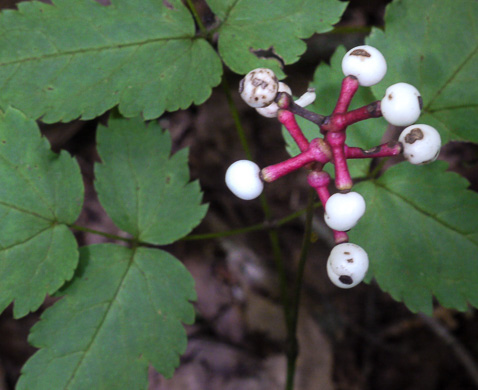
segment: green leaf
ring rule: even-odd
[[[20,109],[33,118],[41,118],[45,122],[69,121],[80,116],[84,119],[94,118],[119,103],[119,111],[125,116],[131,117],[141,114],[147,119],[156,118],[166,110],[171,111],[187,107],[192,103],[200,104],[210,96],[211,88],[220,82],[222,68],[219,58],[210,45],[203,39],[196,39],[193,19],[180,0],[161,1],[153,0],[112,0],[112,5],[104,6],[92,0],[55,0],[53,6],[36,1],[18,3],[19,11],[5,10],[0,15],[0,108],[10,104]]]
[[[338,22],[348,3],[332,0],[240,0],[206,0],[213,11],[222,21],[219,31],[218,49],[223,61],[236,73],[244,74],[255,68],[266,67],[274,70],[279,78],[284,78],[278,59],[266,59],[254,53],[261,50],[271,51],[287,65],[296,62],[306,49],[306,44],[301,40],[311,36],[315,33],[321,33],[331,30],[333,24]]]
[[[2,183],[0,192],[0,313],[14,300],[14,317],[20,317],[38,308],[44,300],[46,294],[52,294],[72,277],[78,261],[78,254],[76,241],[66,225],[73,223],[79,215],[83,199],[83,186],[78,164],[65,152],[58,154],[53,153],[47,140],[41,137],[37,124],[15,109],[9,109],[4,113],[0,112],[0,176]]]
[[[186,333],[180,322],[191,324],[194,318],[194,309],[189,301],[196,298],[193,279],[181,263],[172,256],[161,250],[142,248],[136,250],[110,244],[101,244],[80,249],[80,270],[73,281],[63,292],[66,296],[43,313],[40,322],[33,327],[29,340],[34,346],[41,348],[25,365],[17,389],[39,390],[74,389],[147,389],[148,364],[169,378],[179,363],[179,356],[186,348]]]
[[[340,91],[341,84],[344,77],[341,68],[341,61],[346,52],[345,48],[341,46],[336,51],[331,59],[330,65],[323,63],[316,69],[313,80],[309,87],[315,88],[317,95],[315,103],[307,108],[314,112],[324,115],[328,115],[332,113],[335,107]],[[366,149],[370,149],[380,144],[383,135],[387,128],[387,124],[383,118],[374,118],[369,120],[358,122],[348,127],[347,134],[347,138],[346,142],[348,146],[360,147]],[[351,103],[350,110],[364,106],[371,103],[375,100],[369,88],[359,87]],[[353,159],[347,161],[352,177],[362,177],[367,174],[371,159]],[[301,118],[297,118],[298,123],[307,138],[311,140],[322,136],[318,127],[314,124]],[[288,151],[293,157],[301,152],[287,131],[283,127],[283,132]],[[326,167],[329,172],[333,174],[333,165],[329,163]]]
[[[198,182],[190,182],[186,148],[171,156],[171,141],[169,133],[162,131],[158,124],[152,122],[147,126],[139,118],[128,120],[121,118],[110,118],[109,127],[100,127],[97,136],[98,150],[103,163],[96,166],[96,188],[102,205],[118,227],[141,241],[160,245],[169,244],[190,232],[203,218],[208,207],[200,205],[202,197]]]
[[[353,188],[364,196],[367,204],[367,211],[359,223],[350,233],[351,241],[360,245],[368,252],[370,260],[370,276],[374,275],[381,288],[390,293],[395,299],[403,301],[413,312],[432,313],[432,294],[444,306],[465,311],[468,302],[478,308],[478,218],[478,194],[468,190],[468,182],[457,174],[445,171],[447,164],[440,161],[427,166],[413,166],[407,163],[402,163],[390,168],[379,180],[360,183]]]
[[[478,115],[478,87],[476,81],[476,64],[478,60],[478,2],[474,0],[456,0],[451,7],[449,0],[426,0],[420,1],[404,0],[391,3],[387,8],[385,20],[385,32],[375,29],[367,40],[367,44],[377,47],[387,59],[388,71],[384,80],[372,89],[378,98],[382,98],[388,85],[403,81],[415,85],[422,95],[424,106],[423,113],[419,121],[434,126],[441,134],[443,143],[453,140],[460,140],[478,142],[478,133],[475,128]]]

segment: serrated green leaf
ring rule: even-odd
[[[62,292],[67,295],[45,312],[40,321],[32,330],[29,340],[34,346],[41,348],[25,365],[17,389],[34,390],[147,389],[148,364],[169,378],[179,363],[179,355],[185,351],[187,339],[182,323],[193,323],[194,310],[190,301],[196,298],[193,279],[182,264],[167,252],[146,248],[131,249],[110,244],[101,244],[80,249],[80,269],[72,283]]]
[[[66,226],[76,220],[80,212],[83,199],[83,185],[78,165],[65,151],[58,155],[51,151],[48,141],[41,137],[36,123],[17,110],[9,109],[4,113],[0,112],[0,177],[2,182],[0,192],[0,313],[14,300],[14,317],[20,317],[38,308],[44,300],[46,294],[52,294],[67,280],[71,278],[78,261],[77,245],[73,235]]]
[[[96,166],[96,188],[102,205],[117,226],[141,241],[161,245],[168,244],[190,232],[203,218],[208,208],[204,205],[200,205],[202,197],[198,182],[190,182],[186,148],[171,156],[171,140],[168,132],[163,132],[157,123],[149,123],[148,127],[139,118],[128,120],[121,118],[110,118],[109,127],[100,127],[98,131],[98,150],[103,163]]]
[[[413,166],[407,163],[402,163],[390,168],[379,180],[360,183],[353,188],[364,196],[367,204],[367,211],[359,223],[350,233],[351,241],[360,245],[368,252],[370,260],[370,275],[374,276],[382,289],[389,292],[395,299],[402,301],[413,311],[431,313],[433,294],[443,306],[465,310],[468,302],[478,307],[478,218],[478,194],[467,190],[468,182],[457,174],[445,171],[447,164],[440,161],[427,166]]]
[[[195,39],[195,29],[193,19],[180,0],[161,1],[153,0],[112,0],[112,5],[104,6],[92,0],[55,0],[53,6],[36,1],[19,3],[19,11],[9,10],[0,13],[0,107],[12,105],[20,109],[33,118],[41,117],[44,122],[68,121],[81,116],[85,119],[93,118],[118,104],[121,114],[130,117],[141,114],[147,119],[156,118],[166,110],[175,110],[188,107],[192,103],[200,104],[209,97],[212,87],[220,82],[222,68],[219,58],[210,45],[204,39]]]
[[[284,74],[277,59],[264,59],[253,52],[260,50],[270,50],[286,64],[295,63],[306,50],[306,44],[301,40],[311,36],[315,33],[321,33],[331,30],[333,24],[338,22],[348,3],[332,0],[241,0],[229,1],[207,0],[209,5],[213,11],[221,20],[218,45],[220,55],[227,66],[237,73],[244,74],[255,68],[266,67],[274,70],[279,78],[283,78]]]
[[[328,115],[332,113],[335,107],[340,91],[341,84],[344,77],[341,67],[341,61],[346,52],[345,48],[341,46],[336,51],[331,59],[330,65],[323,63],[316,69],[313,80],[310,86],[316,90],[317,98],[314,104],[306,108],[322,115]],[[346,142],[348,146],[360,147],[366,149],[370,149],[380,144],[383,135],[387,128],[387,124],[383,118],[375,118],[356,123],[348,127],[347,132],[347,138]],[[371,103],[375,100],[369,88],[359,87],[351,103],[350,110],[364,106]],[[367,174],[371,159],[352,159],[347,161],[352,177],[362,177]],[[322,136],[318,127],[314,124],[302,118],[297,118],[298,123],[307,138],[311,140]],[[293,156],[299,154],[300,150],[287,131],[283,127],[283,132],[287,147],[288,152]],[[326,167],[329,173],[333,174],[333,166],[329,163]]]
[[[424,106],[423,113],[418,122],[434,126],[440,132],[444,143],[453,140],[461,140],[478,142],[478,133],[475,128],[478,117],[478,88],[476,80],[476,64],[478,60],[478,2],[474,0],[455,0],[451,8],[449,0],[426,0],[420,1],[404,0],[391,3],[387,8],[385,20],[385,32],[375,29],[365,42],[381,50],[387,60],[388,70],[385,80],[373,88],[375,94],[378,98],[382,97],[387,86],[402,81],[415,85],[422,95]]]

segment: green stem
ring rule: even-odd
[[[278,233],[276,229],[271,229],[268,233],[276,268],[279,276],[280,294],[286,326],[288,330],[292,323],[292,319],[290,309],[290,303],[287,285],[287,277],[285,265],[280,246]],[[241,122],[239,113],[232,97],[231,91],[224,74],[223,73],[222,84],[227,100],[236,128],[238,135],[247,159],[252,160],[252,154]],[[264,195],[261,195],[260,200],[266,221],[270,221],[271,217],[271,212],[267,201]]]
[[[241,228],[218,232],[209,233],[201,234],[193,234],[185,237],[180,240],[184,241],[203,240],[220,238],[243,234],[252,232],[259,231],[281,227],[289,222],[294,220],[302,215],[306,212],[306,208],[304,208],[278,220],[265,222],[266,223],[260,223]],[[317,208],[321,206],[320,202],[314,203],[314,208]]]
[[[225,231],[202,234],[193,234],[182,238],[180,241],[195,241],[220,238],[244,234],[251,232],[267,230],[273,228],[278,228],[294,220],[302,215],[306,212],[306,209],[304,208],[278,220],[270,222],[254,224],[243,228],[229,230]],[[137,242],[133,239],[127,238],[101,231],[96,230],[82,226],[76,225],[69,225],[70,228],[75,230],[94,234],[105,237],[110,239],[128,242]],[[151,246],[153,244],[145,242],[138,242],[139,245]],[[320,207],[322,203],[318,202],[314,204],[314,208]]]
[[[127,238],[97,230],[91,229],[86,227],[73,224],[72,225],[68,225],[69,227],[70,228],[78,231],[85,232],[105,237],[114,240],[118,240],[133,243],[137,242],[135,239]]]
[[[226,95],[227,102],[232,116],[241,145],[243,149],[248,160],[252,160],[252,156],[249,145],[244,129],[240,120],[240,116],[237,108],[233,99],[229,84],[227,81],[226,77],[223,73],[222,82],[222,86],[224,91]]]
[[[207,37],[208,33],[194,5],[192,0],[186,0],[188,6],[194,18],[203,37]]]
[[[288,331],[287,371],[286,390],[293,390],[296,365],[299,349],[297,338],[297,329],[299,314],[301,291],[306,261],[311,241],[313,212],[315,207],[314,201],[315,197],[315,191],[310,188],[306,212],[306,216],[304,236],[299,261],[296,280],[292,297],[291,314],[291,324]]]
[[[367,177],[367,179],[372,180],[376,179],[379,175],[384,166],[388,159],[389,158],[382,158],[382,160],[381,158],[373,169],[372,169],[370,165],[369,171]]]

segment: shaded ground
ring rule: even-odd
[[[465,361],[469,356],[478,361],[478,318],[476,310],[460,313],[438,307],[432,320],[411,313],[401,304],[394,301],[373,283],[345,291],[336,288],[326,279],[325,264],[332,243],[318,211],[314,226],[316,240],[311,248],[307,265],[299,328],[300,356],[298,364],[297,390],[319,389],[354,390],[377,389],[464,390],[477,388],[478,378],[472,378],[475,363]],[[173,379],[167,381],[151,370],[150,390],[251,390],[283,388],[285,371],[284,330],[276,274],[266,231],[213,240],[185,241],[167,248],[184,262],[195,278],[198,295],[196,324],[188,327],[189,347]],[[195,233],[220,232],[264,222],[259,202],[246,202],[234,198],[225,187],[223,179],[226,168],[234,161],[244,157],[223,92],[219,87],[209,101],[200,107],[165,115],[160,122],[172,132],[175,150],[189,146],[192,178],[200,180],[205,200],[210,205],[207,217]],[[101,230],[118,232],[98,203],[91,184],[93,162],[97,160],[94,147],[95,122],[78,122],[42,127],[55,148],[66,148],[78,158],[84,173],[87,188],[85,206],[80,222]],[[13,320],[10,309],[0,316],[0,390],[12,389],[24,362],[34,351],[26,341],[29,330],[48,303],[40,311],[20,320]],[[277,122],[260,117],[237,100],[244,126],[251,144],[254,159],[261,167],[287,158]],[[275,219],[280,219],[305,206],[308,191],[304,174],[297,172],[267,187],[266,192]],[[337,41],[345,42],[349,46],[360,42],[361,34],[344,37],[338,34],[308,41],[310,48],[300,63],[286,69],[296,82],[292,90],[304,90],[320,57],[327,58]],[[446,147],[442,154],[456,170],[468,177],[474,190],[478,189],[478,148],[472,145],[454,144]],[[303,221],[299,217],[280,229],[280,239],[289,274],[294,276],[303,233]],[[381,23],[384,1],[356,1],[347,13],[342,25],[360,27]],[[90,244],[104,240],[97,236],[81,234],[77,237],[82,244]],[[230,85],[237,85],[239,78],[228,74]]]

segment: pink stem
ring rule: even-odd
[[[347,242],[349,241],[349,238],[346,232],[342,232],[333,230],[335,244],[337,244]]]
[[[345,145],[345,155],[347,159],[370,158],[381,157],[385,157],[396,156],[402,152],[402,148],[401,144],[396,141],[390,141],[390,142],[383,144],[371,149],[367,150],[363,150],[362,148],[354,147],[349,147]]]
[[[347,126],[357,122],[372,118],[382,117],[381,106],[381,101],[376,101],[360,108],[350,111],[344,114],[343,120],[346,125]]]
[[[284,176],[289,173],[303,167],[312,162],[317,162],[324,164],[332,159],[332,152],[329,146],[325,143],[324,139],[313,139],[306,150],[298,155],[280,163],[266,167],[261,170],[261,176],[264,181],[269,182],[275,181],[279,178]]]
[[[377,101],[370,104],[354,110],[344,113],[335,113],[328,117],[325,121],[320,127],[323,132],[337,132],[344,131],[350,125],[357,122],[372,118],[376,118],[382,116],[380,104],[380,101]]]
[[[268,182],[272,182],[300,168],[301,168],[315,160],[314,155],[309,150],[296,156],[284,161],[274,165],[271,165],[261,170],[261,176],[264,181]]]
[[[345,130],[340,132],[327,132],[325,136],[326,141],[330,146],[332,150],[333,157],[333,161],[335,166],[335,185],[338,190],[347,190],[352,188],[353,184],[348,168],[345,154],[344,150],[345,146],[345,137],[346,139]]]
[[[282,109],[278,111],[278,118],[280,122],[284,125],[295,141],[299,147],[302,152],[306,151],[309,147],[309,142],[304,135],[297,122],[293,113],[288,110]]]
[[[311,171],[308,176],[308,183],[311,187],[315,189],[319,198],[324,208],[330,196],[328,189],[328,186],[330,182],[330,177],[328,173],[323,171]]]
[[[350,104],[352,99],[356,92],[359,86],[358,80],[353,76],[348,76],[343,79],[340,94],[337,103],[332,115],[338,114],[346,112]]]
[[[312,171],[308,176],[308,181],[309,185],[315,189],[322,204],[324,208],[330,196],[330,195],[327,187],[330,181],[330,177],[327,172],[321,171]],[[338,244],[344,242],[348,242],[349,239],[347,233],[333,230],[334,238],[335,243]]]

